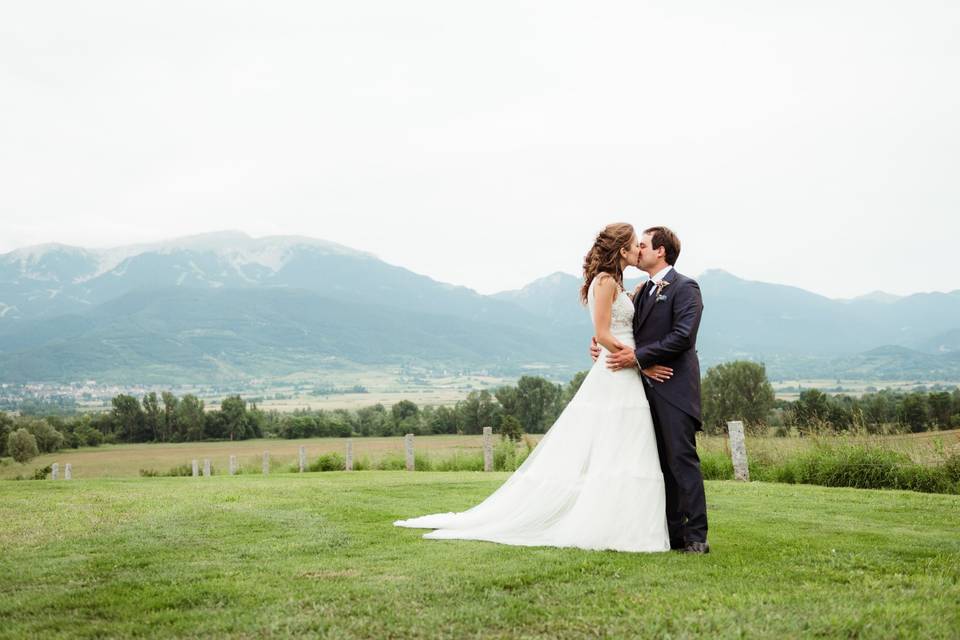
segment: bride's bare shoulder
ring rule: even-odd
[[[611,301],[616,296],[620,289],[619,284],[612,274],[605,272],[601,272],[596,274],[593,280],[593,286],[596,295],[602,295],[606,297],[610,297]]]

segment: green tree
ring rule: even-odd
[[[953,411],[951,394],[948,392],[938,392],[929,394],[928,400],[930,419],[937,423],[940,428],[944,428],[948,427]]]
[[[182,441],[199,441],[203,439],[205,434],[205,421],[204,402],[192,394],[187,394],[182,397],[176,409],[176,421]]]
[[[0,457],[7,455],[7,443],[9,435],[13,430],[13,419],[4,412],[0,412]]]
[[[419,413],[419,408],[415,403],[409,400],[401,400],[393,405],[391,408],[391,414],[394,421],[398,424],[408,419],[417,417]]]
[[[517,381],[517,417],[523,426],[524,431],[528,433],[543,433],[551,426],[561,410],[563,405],[563,389],[560,385],[552,383],[542,377],[523,376]]]
[[[161,395],[163,406],[163,414],[161,422],[161,426],[160,437],[161,441],[172,441],[179,432],[176,420],[177,414],[177,408],[179,401],[174,394],[168,391],[164,391]]]
[[[57,451],[63,446],[65,438],[63,434],[52,426],[44,419],[29,417],[21,418],[15,423],[18,427],[26,429],[30,434],[34,436],[36,444],[40,453],[49,453]]]
[[[702,393],[704,424],[706,431],[710,433],[725,433],[727,421],[739,420],[743,422],[748,432],[757,433],[764,429],[775,402],[773,389],[767,377],[764,365],[748,361],[734,361],[709,368],[702,382]]]
[[[239,395],[235,395],[224,398],[221,403],[221,407],[220,411],[223,424],[225,430],[231,440],[247,439],[247,408],[246,403]]]
[[[827,395],[816,389],[809,389],[801,392],[800,396],[794,407],[795,418],[800,428],[821,426],[828,423],[830,412],[829,400]]]
[[[522,425],[518,419],[512,415],[504,414],[501,418],[499,431],[502,438],[508,439],[512,441],[517,442],[521,440],[523,435]]]
[[[458,421],[464,433],[473,434],[482,433],[483,427],[493,427],[499,424],[499,417],[502,410],[491,393],[487,389],[479,392],[473,391],[463,400],[457,403],[455,407],[458,415]]]
[[[927,410],[924,394],[920,393],[910,393],[904,397],[900,406],[899,419],[900,423],[906,426],[914,433],[923,431],[928,421]]]
[[[144,432],[144,413],[139,401],[134,396],[119,394],[112,399],[113,408],[111,412],[112,419],[121,441],[130,442],[139,442]]]
[[[144,396],[142,401],[144,413],[144,421],[143,419],[144,431],[141,441],[151,441],[155,442],[160,440],[161,422],[161,412],[159,406],[159,401],[156,392],[150,392]]]
[[[9,434],[7,442],[7,450],[15,461],[22,464],[39,455],[39,451],[35,437],[24,428],[20,428]]]

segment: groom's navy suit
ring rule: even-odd
[[[672,546],[681,546],[685,542],[706,542],[707,530],[706,504],[700,462],[696,450],[695,432],[702,429],[699,361],[696,350],[696,339],[703,307],[699,286],[696,281],[671,269],[662,279],[669,284],[662,286],[659,294],[650,291],[654,284],[649,284],[636,296],[634,321],[635,355],[641,369],[657,364],[673,367],[673,376],[665,382],[655,382],[644,376],[646,394],[651,408],[665,483],[667,520]]]

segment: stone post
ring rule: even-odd
[[[199,475],[199,471],[198,460],[194,459],[192,461],[192,477],[198,477]]]
[[[414,434],[405,434],[406,467],[407,471],[415,471],[414,442]]]
[[[483,427],[483,451],[484,471],[489,472],[493,471],[493,460],[492,427]]]
[[[727,423],[731,454],[734,470],[734,479],[742,481],[749,481],[749,472],[745,442],[743,423],[740,421],[731,421]]]
[[[204,477],[211,477],[211,463],[209,458],[205,458],[203,461],[203,473]]]
[[[51,480],[58,480],[59,476],[59,464],[54,462],[51,466]]]
[[[262,471],[263,475],[268,475],[270,467],[270,456],[268,451],[264,451],[262,461]]]
[[[237,470],[236,457],[235,455],[229,455],[229,475],[235,475]]]
[[[72,464],[70,463],[66,463],[64,471],[64,479],[68,481],[72,479]]]
[[[304,446],[299,446],[299,472],[302,473],[306,470],[306,452]]]
[[[347,439],[346,446],[345,469],[347,471],[353,471],[353,454],[352,439]]]

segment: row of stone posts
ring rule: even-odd
[[[483,427],[483,451],[484,471],[493,471],[493,436],[491,427]],[[406,470],[415,471],[414,434],[406,434],[404,439]],[[352,440],[348,439],[346,443],[345,470],[353,471],[353,451]],[[307,470],[307,458],[305,446],[300,446],[298,452],[298,468],[301,473]],[[268,475],[270,470],[270,454],[267,450],[262,453],[262,475]],[[235,475],[238,469],[235,455],[230,455],[228,471],[230,475]],[[211,474],[211,466],[209,458],[204,458],[203,463],[203,476],[208,478]],[[200,467],[198,459],[193,459],[192,464],[192,477],[198,477]]]
[[[53,463],[51,466],[51,480],[58,480],[60,475],[60,465],[57,463]],[[64,480],[72,480],[72,463],[66,463],[64,469]]]

